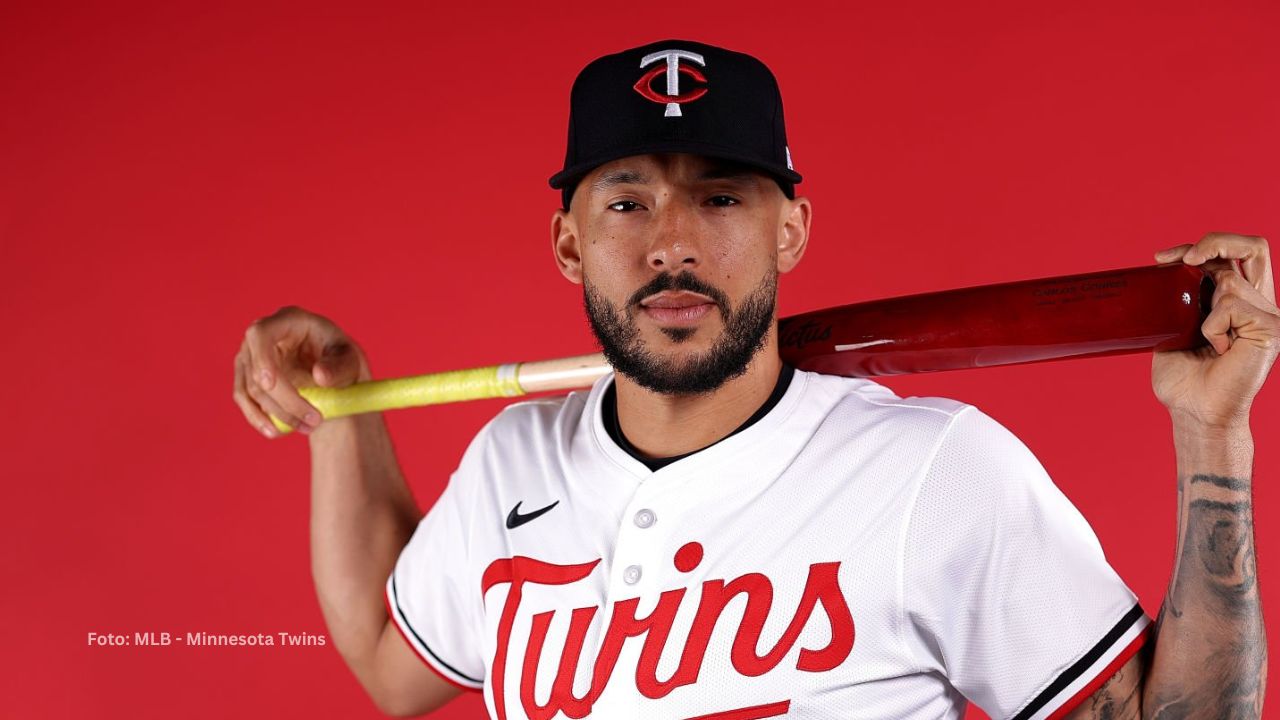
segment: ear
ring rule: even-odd
[[[567,279],[576,284],[582,284],[582,262],[580,249],[580,239],[576,222],[571,214],[562,209],[557,209],[551,218],[551,234],[553,245],[553,250],[559,270]]]
[[[779,242],[778,247],[777,268],[780,273],[789,272],[798,264],[805,251],[809,235],[812,211],[810,201],[805,197],[784,200],[783,216],[778,237]]]

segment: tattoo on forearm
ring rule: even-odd
[[[1089,718],[1093,720],[1125,720],[1138,717],[1140,709],[1140,693],[1142,686],[1140,678],[1133,677],[1135,670],[1129,663],[1119,669],[1099,690],[1090,697]]]
[[[1195,552],[1207,574],[1206,584],[1220,602],[1219,607],[1231,615],[1239,617],[1256,609],[1257,598],[1253,591],[1257,585],[1252,538],[1251,506],[1249,502],[1222,502],[1198,498],[1189,505],[1191,532],[1195,533],[1195,543],[1186,543],[1183,554]],[[1184,563],[1191,559],[1184,557]]]
[[[1266,649],[1263,643],[1251,639],[1245,642],[1229,643],[1218,651],[1211,653],[1203,662],[1201,672],[1181,678],[1176,685],[1153,688],[1148,695],[1144,715],[1157,720],[1182,720],[1192,718],[1221,718],[1229,720],[1255,720],[1261,717],[1266,674]]]
[[[1168,593],[1154,627],[1156,646],[1154,662],[1156,670],[1144,691],[1144,715],[1162,720],[1202,717],[1239,719],[1260,717],[1265,688],[1267,653],[1256,575],[1250,480],[1212,475],[1193,475],[1187,484],[1179,477],[1179,530],[1178,551]],[[1195,623],[1195,629],[1174,631],[1174,626],[1183,622]],[[1198,497],[1185,503],[1184,495],[1198,485]],[[1161,634],[1170,633],[1166,643],[1158,645]]]
[[[1202,483],[1210,483],[1214,485],[1232,490],[1241,491],[1248,491],[1250,488],[1250,482],[1243,480],[1209,474],[1211,475],[1196,475],[1191,478],[1191,484]]]

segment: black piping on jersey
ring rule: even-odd
[[[1024,720],[1032,715],[1052,700],[1068,686],[1082,675],[1136,623],[1143,617],[1143,611],[1140,605],[1135,605],[1100,641],[1075,663],[1060,675],[1021,711],[1014,716],[1012,720]]]
[[[429,646],[410,624],[398,601],[398,591],[393,573],[391,580],[392,590],[392,604],[396,613],[403,625],[426,651],[437,663],[463,679],[479,685],[484,685],[482,680],[473,678],[461,672],[438,656]]]
[[[748,419],[729,434],[712,444],[693,451],[675,456],[659,458],[651,458],[646,456],[627,440],[621,429],[617,411],[616,385],[610,383],[602,399],[602,417],[604,426],[611,439],[622,449],[652,471],[656,471],[679,460],[686,458],[746,429],[767,415],[780,401],[789,387],[794,374],[794,367],[784,363],[771,394],[765,401]]]

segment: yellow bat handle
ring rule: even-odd
[[[358,383],[345,388],[305,387],[299,389],[299,393],[320,411],[323,417],[327,419],[362,413],[479,399],[520,396],[526,394],[517,379],[519,364],[504,364],[485,367]],[[293,429],[272,415],[273,425],[282,433],[289,433]]]

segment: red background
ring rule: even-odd
[[[1150,263],[1152,251],[1221,230],[1280,238],[1280,55],[1274,48],[1280,5],[1263,1],[1153,4],[919,3],[468,3],[298,4],[6,2],[0,12],[0,240],[4,457],[1,703],[9,716],[377,716],[331,644],[323,648],[88,648],[87,632],[325,633],[310,583],[307,540],[308,464],[304,438],[267,442],[246,426],[231,400],[232,359],[248,322],[288,303],[330,315],[367,348],[376,375],[393,376],[590,350],[578,292],[552,268],[547,221],[558,197],[545,183],[562,159],[568,88],[577,69],[597,55],[664,37],[691,37],[755,53],[776,71],[786,98],[792,153],[817,211],[809,257],[782,285],[783,313],[905,293]],[[1020,434],[1095,527],[1112,563],[1155,615],[1174,553],[1174,469],[1168,420],[1151,393],[1146,355],[890,379],[899,394],[941,394],[975,403]],[[497,401],[400,412],[389,419],[405,470],[422,504],[431,503],[473,432],[501,406]],[[1275,546],[1277,389],[1268,387],[1255,407],[1259,567],[1270,590]],[[468,696],[440,717],[480,718],[480,701]]]

